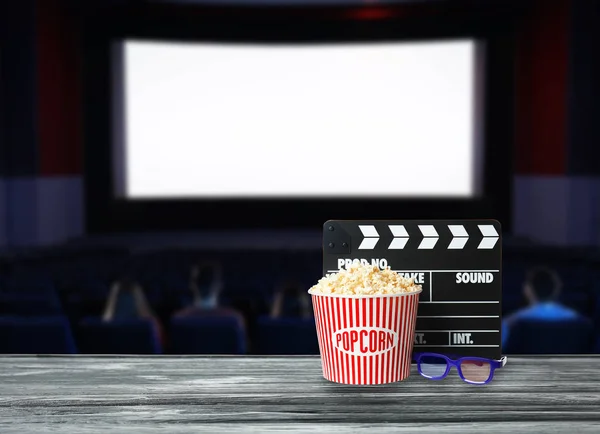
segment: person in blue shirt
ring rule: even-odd
[[[528,271],[523,288],[524,297],[529,301],[529,306],[518,311],[505,318],[502,322],[502,345],[505,346],[509,338],[511,326],[518,320],[523,319],[532,319],[554,321],[576,319],[582,317],[579,313],[561,304],[557,300],[562,288],[562,282],[557,272],[547,267],[537,267]]]

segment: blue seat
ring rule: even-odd
[[[55,295],[55,287],[52,281],[49,277],[32,275],[33,276],[22,276],[11,279],[7,283],[5,291],[11,293],[18,294],[41,295]]]
[[[83,282],[79,285],[78,292],[87,298],[95,300],[106,300],[109,295],[110,291],[110,287],[108,284],[98,280],[90,280]]]
[[[570,320],[538,320],[524,319],[516,321],[510,329],[510,335],[503,352],[509,354],[585,354],[593,352],[594,338],[593,323],[589,320],[581,318]]]
[[[280,355],[309,355],[319,354],[319,348],[314,319],[290,318],[281,318],[259,317],[257,324],[257,351],[259,354]]]
[[[77,335],[80,352],[87,354],[162,354],[162,347],[155,323],[150,320],[140,319],[114,320],[106,323],[99,318],[85,318],[80,322]]]
[[[170,352],[176,354],[244,354],[246,350],[246,340],[244,328],[239,319],[234,316],[217,316],[197,317],[192,316],[188,317],[175,317],[171,320],[170,335]]]
[[[581,289],[576,290],[563,290],[559,297],[559,301],[564,305],[574,310],[587,317],[594,317],[595,313],[596,297],[592,292]]]
[[[523,296],[519,294],[520,295],[507,295],[503,293],[502,296],[502,315],[508,315],[516,311],[520,308],[524,307],[525,301]]]
[[[165,273],[161,278],[162,287],[169,293],[185,294],[190,293],[189,282],[185,275],[174,273]]]
[[[0,297],[0,315],[25,316],[49,316],[62,315],[63,313],[59,300],[53,297],[39,296],[26,296],[10,294],[2,294]]]
[[[32,318],[7,316],[5,317],[0,317],[0,353],[9,354],[72,354],[77,352],[69,323],[65,317],[61,316],[43,317]]]

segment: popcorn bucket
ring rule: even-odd
[[[329,381],[346,384],[359,385],[375,385],[401,381],[407,378],[410,372],[416,320],[420,290],[416,292],[372,296],[325,294],[308,291],[311,295],[322,363],[323,375]]]

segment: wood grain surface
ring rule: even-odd
[[[600,357],[510,357],[506,367],[497,371],[493,382],[485,386],[474,386],[461,382],[454,370],[446,380],[435,382],[419,376],[414,365],[411,377],[404,382],[378,386],[349,386],[331,383],[323,379],[318,357],[15,357],[0,357],[0,432],[122,433],[141,432],[185,433],[268,432],[332,432],[507,433],[512,432],[545,433],[600,433]]]

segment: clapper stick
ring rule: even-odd
[[[366,221],[333,220],[325,223],[323,235],[323,274],[335,273],[356,261],[386,267],[412,278],[423,287],[419,304],[415,337],[414,351],[436,352],[448,355],[485,357],[497,359],[501,358],[501,323],[502,257],[501,224],[495,220],[410,220]]]

